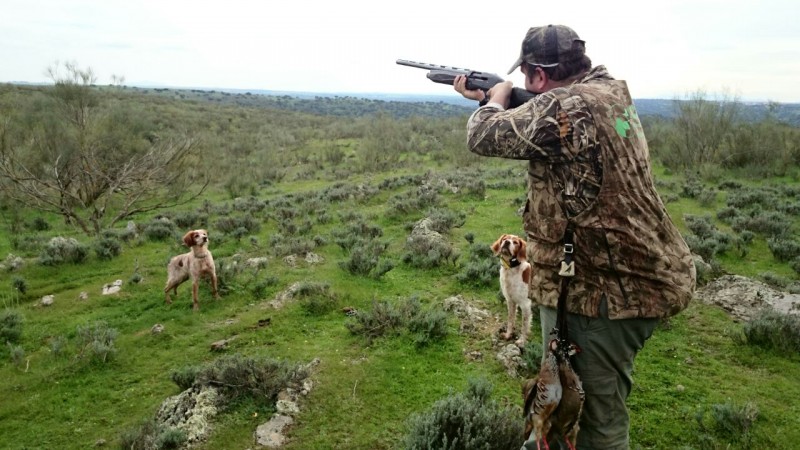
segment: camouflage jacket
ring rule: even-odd
[[[547,306],[556,307],[560,285],[559,267],[564,255],[563,238],[568,222],[573,223],[575,275],[570,284],[567,305],[569,312],[597,317],[602,296],[606,295],[609,317],[613,319],[668,317],[684,309],[691,299],[696,283],[696,272],[690,251],[668,214],[654,187],[645,136],[625,82],[613,79],[603,66],[597,66],[572,85],[550,90],[516,109],[506,111],[491,103],[478,109],[468,121],[468,147],[479,155],[528,160],[528,193],[523,220],[528,242],[528,257],[534,268],[531,283],[531,300]]]

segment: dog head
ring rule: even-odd
[[[202,228],[197,230],[192,230],[188,232],[184,235],[183,240],[186,246],[190,247],[199,246],[203,246],[208,244],[208,232]]]
[[[492,244],[491,248],[495,256],[501,256],[510,259],[516,258],[517,260],[522,261],[526,260],[526,251],[527,245],[525,240],[515,235],[507,234],[503,234],[499,239]]]

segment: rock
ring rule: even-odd
[[[187,443],[192,444],[202,441],[208,436],[211,430],[211,421],[217,415],[221,397],[216,389],[210,386],[194,386],[179,394],[168,398],[163,402],[155,416],[156,421],[164,425],[177,428],[185,432],[187,436]]]
[[[514,344],[508,344],[502,348],[496,357],[503,365],[506,369],[508,374],[513,377],[517,376],[517,369],[521,363],[521,350]]]
[[[293,424],[293,417],[276,414],[267,422],[258,426],[255,432],[256,445],[272,448],[279,448],[285,443],[286,439],[282,432],[289,426]]]
[[[81,300],[86,300],[90,297],[89,296],[88,292],[84,291],[80,292],[80,293],[78,298]]]
[[[159,334],[163,332],[164,330],[164,326],[161,324],[155,324],[151,329],[151,334]]]
[[[706,303],[718,306],[725,310],[736,320],[749,320],[755,317],[759,311],[765,308],[772,308],[782,313],[789,314],[800,314],[800,295],[779,291],[761,282],[737,275],[725,275],[710,282],[696,292],[695,297]]]
[[[236,339],[237,336],[232,336],[231,338],[220,340],[212,343],[211,346],[211,350],[214,351],[221,351],[227,348],[227,344],[232,341]]]
[[[286,415],[294,416],[295,414],[299,413],[299,409],[298,404],[294,402],[289,400],[278,400],[276,403],[276,410],[279,414]]]
[[[317,254],[312,252],[308,252],[304,258],[307,264],[320,264],[324,262],[324,258],[321,256]]]
[[[54,295],[46,295],[41,298],[40,303],[41,306],[51,306],[54,302]]]
[[[114,283],[104,285],[102,289],[102,295],[108,295],[120,292],[123,281],[118,279],[113,282]]]
[[[250,258],[245,261],[245,266],[253,268],[263,268],[267,267],[268,261],[268,257],[253,257],[255,258]]]

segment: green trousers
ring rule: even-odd
[[[578,450],[629,450],[629,417],[625,402],[631,390],[634,358],[658,325],[659,319],[634,319],[608,320],[606,304],[604,300],[600,309],[600,317],[594,318],[568,313],[568,324],[569,338],[580,347],[581,352],[571,358],[574,368],[581,379],[586,396],[576,446]],[[540,313],[543,341],[546,349],[551,338],[550,333],[556,323],[556,308],[540,307]],[[562,439],[550,444],[550,449],[567,448]],[[524,448],[536,448],[536,442],[526,442]]]

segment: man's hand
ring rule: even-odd
[[[455,90],[463,96],[468,99],[475,100],[480,102],[486,97],[486,93],[479,89],[470,90],[466,88],[467,77],[464,75],[459,75],[455,77],[453,84]]]
[[[505,81],[495,85],[488,91],[489,101],[502,105],[505,110],[509,108],[513,85],[512,81]]]

